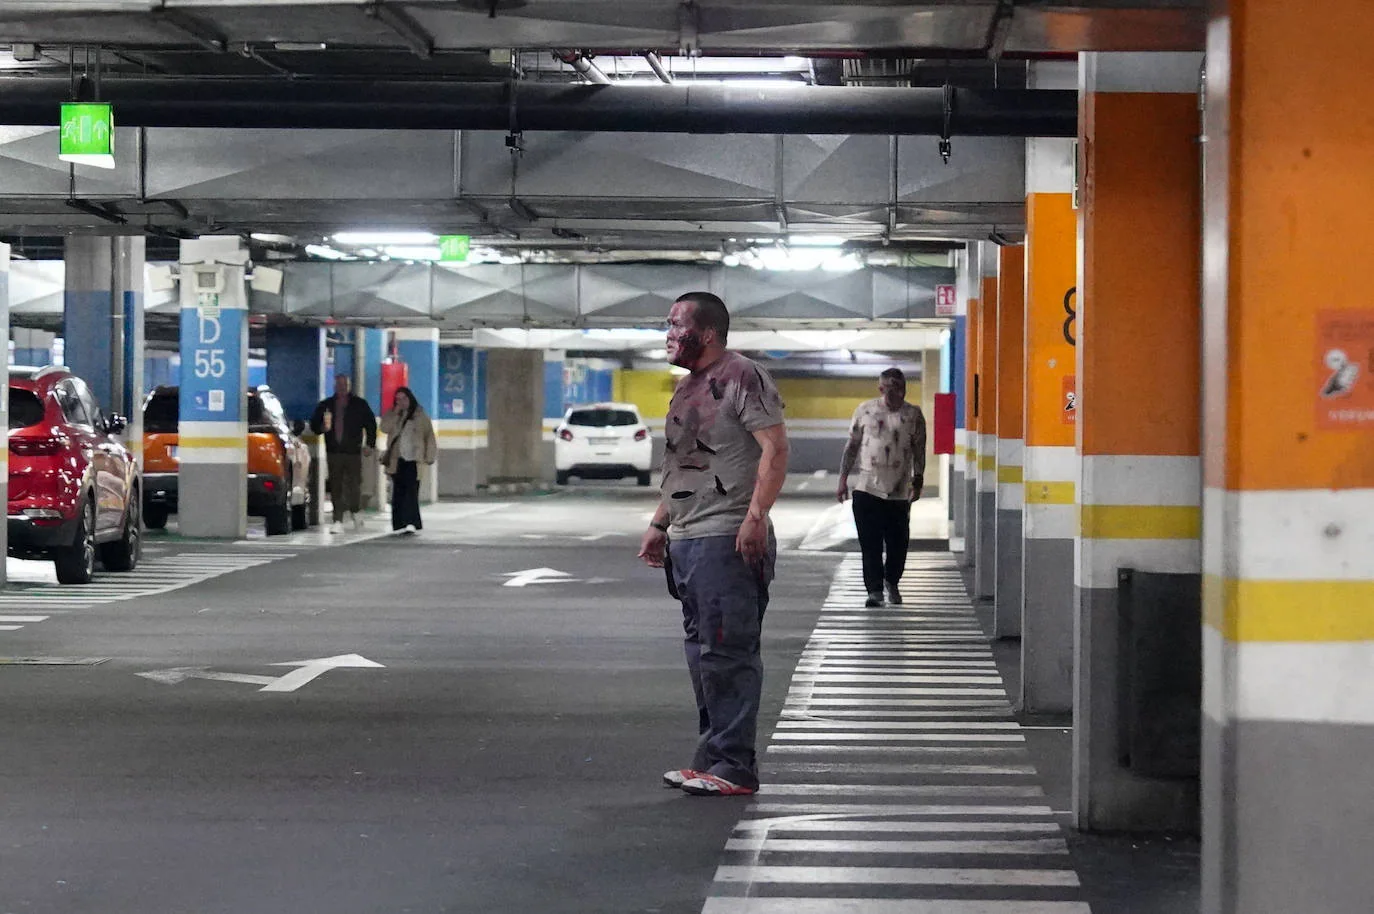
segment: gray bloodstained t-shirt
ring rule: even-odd
[[[747,514],[757,475],[761,449],[752,432],[783,424],[783,402],[771,377],[752,360],[733,352],[728,352],[706,369],[682,378],[674,393],[666,421],[662,492],[669,511],[670,537],[684,539],[721,535],[736,535]]]

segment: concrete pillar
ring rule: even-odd
[[[68,236],[64,243],[65,286],[64,295],[64,363],[84,379],[104,412],[132,417],[141,403],[144,267],[145,239],[135,236]]]
[[[1074,650],[1074,540],[1077,530],[1076,488],[1080,464],[1075,444],[1076,398],[1077,218],[1073,206],[1074,146],[1072,139],[1028,139],[1027,144],[1027,224],[1025,312],[1025,418],[1022,658],[1022,710],[1029,713],[1065,713],[1072,709]],[[1071,82],[1078,83],[1075,63]]]
[[[1022,591],[1024,371],[1024,246],[1004,246],[999,250],[998,301],[998,384],[996,574],[995,636],[999,638],[1021,637]]]
[[[964,415],[965,419],[964,476],[964,542],[963,567],[976,569],[979,543],[978,490],[979,447],[981,422],[979,414],[980,389],[979,364],[981,345],[981,305],[980,298],[982,291],[981,245],[973,242],[966,247],[967,271],[959,273],[959,278],[968,285],[960,290],[959,301],[966,303],[966,324],[967,332]]]
[[[921,401],[920,405],[927,424],[926,471],[924,475],[924,497],[933,497],[946,498],[947,494],[943,476],[940,471],[943,456],[934,453],[933,421],[935,397],[940,391],[941,365],[941,350],[935,349],[922,351]]]
[[[530,484],[541,480],[543,475],[543,422],[545,383],[544,371],[545,355],[541,350],[496,349],[488,352],[488,477],[491,484]]]
[[[399,357],[408,367],[409,385],[421,406],[433,420],[438,415],[439,395],[439,329],[418,329],[400,329],[393,331]],[[424,505],[438,501],[438,474],[436,468],[422,467],[420,473],[420,500]]]
[[[323,328],[269,325],[266,330],[267,383],[280,402],[289,419],[308,421],[319,401],[332,392],[333,381],[327,375],[326,332]]]
[[[949,356],[946,368],[950,378],[950,389],[955,395],[955,449],[950,477],[949,499],[951,504],[952,536],[958,540],[963,556],[969,555],[968,535],[966,474],[968,441],[967,416],[967,377],[969,360],[968,302],[969,268],[967,249],[955,253],[957,286],[956,315],[950,326],[950,336],[946,346]]]
[[[486,449],[486,365],[487,353],[464,346],[440,346],[439,398],[436,427],[440,450],[437,476],[440,496],[472,495],[486,483],[485,459]]]
[[[139,467],[143,466],[143,394],[145,387],[145,326],[144,322],[146,241],[141,235],[116,238],[115,253],[115,291],[122,303],[121,313],[122,321],[122,378],[121,401],[116,411],[127,419],[125,440]]]
[[[980,242],[981,283],[977,409],[979,419],[977,493],[978,548],[975,558],[975,596],[981,599],[996,599],[997,493],[998,383],[998,247],[990,242]]]
[[[554,432],[565,411],[565,367],[568,363],[563,351],[544,351],[544,394],[541,427],[541,462],[539,479],[551,484],[555,479],[555,455]]]
[[[240,538],[246,535],[247,511],[246,463],[247,455],[246,385],[248,340],[247,291],[244,276],[248,253],[237,236],[208,236],[180,242],[180,336],[181,340],[178,508],[179,531],[184,535],[195,537]]]
[[[1341,254],[1368,227],[1373,198],[1374,58],[1369,49],[1369,5],[1361,0],[1332,0],[1316,18],[1278,0],[1216,2],[1208,34],[1204,161],[1204,451],[1205,457],[1202,911],[1206,914],[1367,911],[1374,896],[1374,872],[1366,844],[1374,823],[1374,462],[1374,311],[1366,260]]]
[[[328,370],[327,331],[320,328],[269,325],[266,329],[267,383],[281,403],[288,418],[308,423],[318,402],[333,390],[333,381]],[[307,511],[308,524],[316,526],[320,521],[320,512],[325,500],[325,452],[322,438],[313,434],[307,426],[301,438],[311,448],[312,462],[309,484],[311,498]],[[351,367],[345,367],[345,373],[351,374]]]
[[[388,331],[383,329],[359,328],[355,331],[355,341],[353,349],[353,389],[356,394],[365,398],[379,421],[387,406],[383,401],[381,379],[381,364],[388,354]],[[386,475],[379,461],[365,461],[362,474],[361,497],[363,509],[375,511],[380,509],[386,500]]]
[[[1080,242],[1077,366],[1078,390],[1077,446],[1082,458],[1076,590],[1077,605],[1073,807],[1078,827],[1091,830],[1185,830],[1197,827],[1197,785],[1194,780],[1146,778],[1128,767],[1122,710],[1127,697],[1120,687],[1131,657],[1118,590],[1121,570],[1200,575],[1199,357],[1200,191],[1197,94],[1200,54],[1086,54],[1081,61],[1080,146],[1084,156],[1079,222]],[[1145,626],[1161,623],[1143,614],[1134,621],[1134,641],[1146,641]]]

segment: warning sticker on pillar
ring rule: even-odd
[[[1317,338],[1315,376],[1314,381],[1317,426],[1322,429],[1335,430],[1374,427],[1374,310],[1320,311],[1317,316]]]
[[[1078,400],[1076,388],[1076,376],[1072,375],[1062,377],[1062,398],[1061,421],[1066,425],[1076,425],[1076,416],[1078,408]]]
[[[200,293],[195,307],[181,309],[182,368],[180,374],[180,421],[212,421],[239,422],[246,381],[242,369],[241,344],[245,311],[240,308],[221,308],[219,293]]]

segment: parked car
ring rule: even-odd
[[[636,477],[639,485],[647,486],[651,483],[652,443],[649,431],[634,404],[601,403],[570,408],[555,432],[555,463],[557,484],[566,486],[571,476],[587,479],[617,479],[629,476]]]
[[[278,399],[267,386],[247,390],[248,453],[246,478],[248,514],[265,518],[267,535],[279,535],[308,527],[310,450],[299,438],[300,423],[290,424]],[[164,529],[170,514],[178,512],[178,471],[179,387],[163,386],[151,391],[144,404],[144,518],[148,528]]]
[[[134,570],[141,556],[140,475],[133,455],[117,438],[127,425],[124,417],[104,415],[85,383],[63,367],[40,368],[11,367],[9,371],[8,476],[8,555],[19,558],[53,560],[60,584],[90,583],[98,560],[109,571]]]

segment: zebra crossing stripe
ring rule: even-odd
[[[859,556],[847,556],[837,571],[820,616],[795,671],[777,725],[761,756],[762,786],[727,842],[702,914],[1057,914],[1091,914],[1058,824],[1046,802],[985,633],[975,615],[951,555],[909,556],[903,606],[867,610]]]
[[[0,609],[41,610],[46,612],[79,609],[168,593],[230,573],[257,567],[293,557],[296,553],[190,554],[173,558],[157,558],[145,560],[133,572],[99,575],[88,585],[26,584],[0,591]],[[45,621],[49,616],[16,616],[0,616],[0,631],[16,631],[27,625]]]

